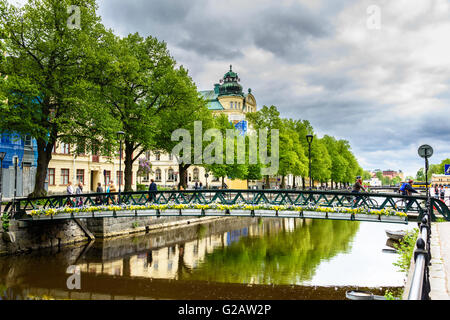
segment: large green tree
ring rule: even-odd
[[[144,38],[136,33],[123,38],[111,35],[104,50],[108,58],[100,74],[97,89],[104,102],[109,108],[110,114],[124,132],[125,191],[130,191],[132,184],[132,169],[135,162],[145,151],[158,148],[163,149],[165,145],[161,138],[166,136],[164,131],[171,133],[171,128],[175,129],[172,124],[177,124],[179,129],[183,123],[171,121],[175,113],[184,114],[202,105],[196,87],[185,68],[175,66],[176,62],[170,55],[165,43],[151,36]],[[190,120],[189,116],[185,121]]]
[[[0,32],[3,36],[2,44],[7,54],[7,58],[0,61],[0,73],[8,75],[6,81],[0,81],[0,91],[2,96],[7,98],[7,103],[3,103],[0,108],[0,129],[4,134],[12,130],[22,135],[31,135],[36,139],[38,156],[34,191],[30,196],[41,196],[46,194],[44,186],[48,165],[52,157],[52,152],[58,140],[87,146],[101,142],[106,142],[112,137],[110,123],[104,114],[102,105],[91,104],[85,92],[90,80],[96,72],[96,47],[105,35],[104,29],[96,13],[97,7],[95,0],[30,0],[22,7],[18,8],[4,0],[0,0]],[[73,11],[69,10],[73,4],[77,6]]]

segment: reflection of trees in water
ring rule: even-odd
[[[340,252],[345,252],[349,250],[351,241],[359,227],[359,222],[321,220],[313,220],[311,224],[305,224],[291,232],[281,232],[273,234],[272,232],[264,232],[264,236],[250,237],[243,238],[227,247],[217,249],[212,253],[207,255],[201,268],[194,270],[191,274],[183,273],[178,279],[183,280],[196,280],[238,283],[281,284],[291,284],[311,279],[321,261],[330,259]]]

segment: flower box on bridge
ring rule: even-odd
[[[226,211],[225,210],[213,209],[205,209],[204,212],[205,212],[205,216],[222,216],[226,215]]]
[[[328,212],[328,217],[329,219],[340,220],[351,220],[352,216],[352,214],[350,213],[332,212]]]
[[[157,210],[155,209],[145,209],[143,210],[136,210],[137,216],[157,216],[158,214]]]
[[[286,210],[281,210],[279,211],[278,212],[278,216],[282,218],[296,218],[301,217],[301,213],[300,211]]]
[[[202,216],[202,210],[200,209],[182,209],[182,215],[197,216]]]
[[[136,216],[136,214],[135,210],[119,210],[121,211],[116,211],[116,216],[119,217],[132,217]]]
[[[180,209],[167,209],[165,210],[160,210],[161,216],[180,216]]]
[[[255,216],[262,217],[272,217],[276,216],[276,211],[272,210],[260,210],[256,209],[258,210],[254,210]]]
[[[379,215],[375,214],[355,214],[355,220],[358,221],[379,221],[380,217]]]
[[[114,215],[114,211],[95,211],[94,213],[94,217],[99,218],[109,217],[113,217]]]
[[[308,211],[304,211],[303,213],[303,217],[306,218],[321,218],[325,219],[326,217],[326,212],[322,212]]]
[[[251,210],[243,210],[235,209],[231,209],[230,212],[230,216],[246,216],[251,217]]]
[[[408,223],[408,220],[406,216],[386,216],[382,215],[381,217],[381,221],[384,222],[401,223]]]

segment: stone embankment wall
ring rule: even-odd
[[[147,232],[157,229],[202,223],[215,220],[221,218],[211,217],[125,217],[120,218],[99,218],[44,221],[27,222],[19,221],[12,221],[8,232],[0,232],[0,255],[3,255],[28,252],[34,250],[59,247],[81,242],[86,242],[95,238],[107,238],[142,232]]]

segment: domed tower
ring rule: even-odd
[[[232,69],[232,65],[230,65],[230,69],[224,76],[222,80],[220,80],[221,86],[220,84],[219,91],[219,96],[244,96],[242,88],[242,86],[238,83],[240,80],[237,74],[238,73],[233,72]]]

